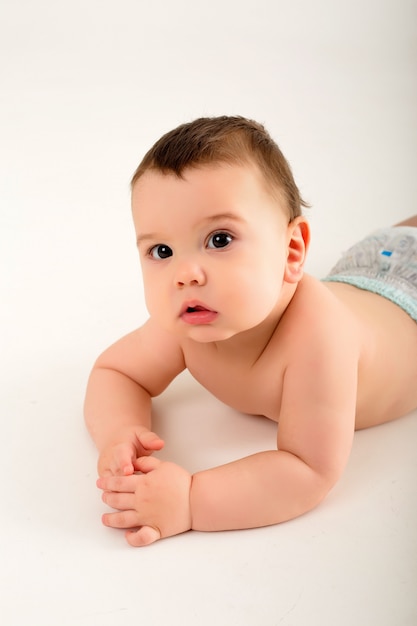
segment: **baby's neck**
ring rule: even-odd
[[[292,285],[286,284],[276,305],[266,319],[258,325],[246,331],[237,334],[230,338],[223,341],[214,342],[219,352],[225,356],[231,357],[236,356],[248,363],[255,364],[267,347],[275,333],[278,326],[282,318],[296,291],[297,285]]]

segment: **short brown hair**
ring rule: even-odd
[[[181,125],[162,136],[146,154],[135,172],[131,182],[132,187],[147,170],[153,169],[165,173],[173,173],[181,178],[184,171],[188,168],[220,163],[237,164],[242,165],[254,162],[272,189],[285,199],[288,208],[290,221],[302,214],[302,207],[308,206],[302,199],[288,163],[278,146],[263,126],[255,121],[238,116],[200,117],[192,122]]]

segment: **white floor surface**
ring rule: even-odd
[[[278,526],[247,531],[208,534],[190,532],[140,550],[128,547],[121,532],[104,528],[99,521],[104,508],[95,485],[96,453],[81,419],[85,382],[93,361],[104,347],[147,319],[129,212],[128,179],[152,141],[175,125],[198,116],[241,113],[264,122],[289,158],[302,192],[309,202],[313,236],[308,271],[320,276],[349,244],[370,230],[416,213],[417,181],[417,3],[411,0],[291,1],[140,2],[3,0],[0,6],[0,475],[0,620],[6,626],[120,626],[138,624],[149,626],[416,626],[417,620],[417,411],[394,423],[357,433],[346,474],[320,507],[299,519]],[[276,425],[262,419],[238,414],[217,402],[184,373],[156,403],[156,429],[168,441],[163,455],[194,471],[273,446]]]

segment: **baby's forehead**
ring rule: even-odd
[[[167,210],[172,211],[172,207],[192,207],[193,211],[199,206],[199,212],[214,211],[222,214],[236,210],[259,215],[261,206],[269,206],[275,216],[278,214],[288,222],[289,212],[285,197],[280,188],[274,189],[256,164],[219,162],[188,167],[179,174],[171,170],[163,170],[156,168],[149,168],[135,181],[132,191],[132,203],[133,217],[142,221],[145,217],[149,220],[157,216],[162,217]]]
[[[262,175],[260,170],[256,163],[249,160],[240,160],[226,161],[200,162],[192,163],[178,169],[168,169],[160,168],[156,166],[152,166],[146,169],[136,181],[135,185],[146,179],[155,179],[173,178],[179,180],[186,180],[196,172],[201,176],[205,176],[210,177],[217,174],[221,175],[224,171],[245,170],[249,173],[256,172]]]
[[[132,188],[132,193],[141,193],[146,189],[147,191],[160,185],[176,185],[176,183],[198,182],[203,183],[220,183],[233,180],[236,188],[246,183],[249,179],[257,186],[281,201],[283,199],[281,185],[273,185],[269,179],[255,161],[243,159],[240,161],[218,161],[207,163],[200,163],[189,165],[178,172],[174,170],[161,169],[157,167],[151,167],[145,170],[135,182]]]

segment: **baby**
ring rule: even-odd
[[[239,117],[201,118],[165,134],[144,157],[132,179],[132,209],[149,317],[148,322],[107,349],[98,359],[90,375],[85,404],[86,424],[99,450],[97,486],[103,490],[103,501],[116,511],[102,516],[105,526],[126,529],[127,542],[139,547],[191,529],[206,531],[249,528],[275,524],[301,515],[317,505],[340,478],[349,457],[354,431],[399,418],[417,406],[417,216],[393,228],[382,229],[350,249],[323,283],[303,272],[310,236],[309,224],[301,213],[304,204],[284,156],[261,124]],[[151,401],[185,368],[217,398],[239,411],[267,417],[279,423],[276,449],[268,450],[191,475],[185,468],[150,456],[165,444],[151,427]]]

